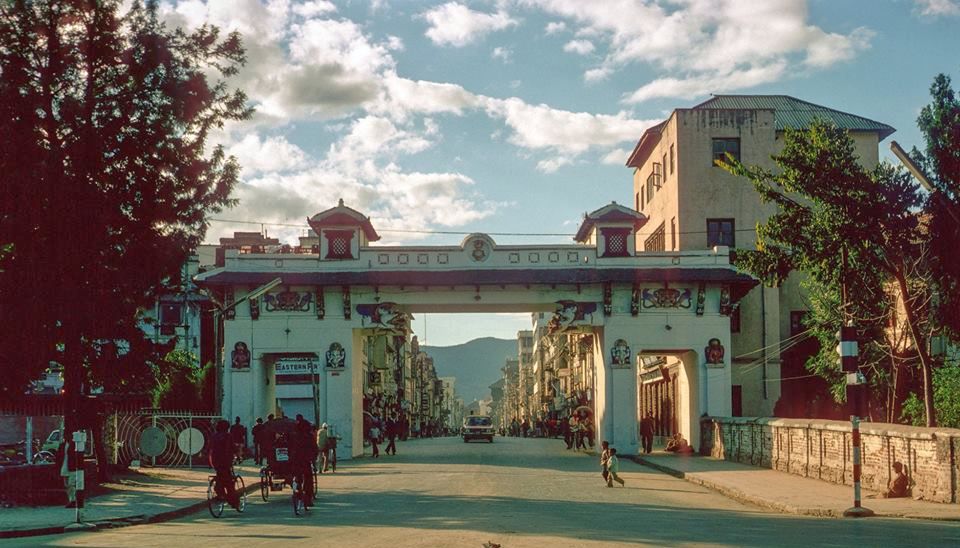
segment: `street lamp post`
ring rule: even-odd
[[[927,191],[931,193],[935,198],[939,200],[954,221],[960,224],[960,212],[958,212],[956,206],[947,199],[940,190],[935,187],[929,179],[919,168],[896,141],[891,141],[890,146],[892,152]]]

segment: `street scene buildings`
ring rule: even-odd
[[[960,101],[947,74],[935,75],[926,98],[913,81],[954,48],[960,0],[913,0],[889,4],[642,0],[615,2],[532,1],[389,3],[192,0],[75,2],[6,2],[0,13],[0,342],[6,360],[0,375],[0,539],[13,545],[165,546],[178,537],[198,544],[381,546],[577,546],[960,545],[960,136]],[[840,518],[874,518],[869,527],[854,525]]]

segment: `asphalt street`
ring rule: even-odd
[[[242,548],[262,546],[400,547],[481,547],[491,542],[504,548],[602,546],[820,546],[960,546],[960,523],[894,519],[847,520],[783,515],[740,504],[714,492],[623,459],[620,465],[626,487],[607,488],[601,478],[596,457],[566,450],[561,440],[499,438],[492,444],[477,442],[465,444],[457,438],[414,440],[398,444],[399,455],[343,461],[336,474],[324,474],[320,481],[320,500],[305,517],[294,517],[288,489],[264,502],[254,493],[242,515],[228,509],[220,519],[213,519],[205,510],[174,521],[109,530],[2,541],[4,546],[188,547],[225,546]]]

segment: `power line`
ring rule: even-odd
[[[477,231],[453,231],[431,230],[401,229],[391,229],[378,229],[378,232],[391,233],[402,233],[436,235],[459,235],[463,236],[475,233]],[[235,224],[249,224],[263,226],[272,226],[305,229],[304,225],[300,224],[259,221],[212,218],[208,221]],[[484,232],[491,236],[519,236],[542,237],[574,237],[575,233],[547,233],[525,232]],[[707,234],[711,232],[706,230],[698,230],[694,231],[677,231],[673,234]],[[636,236],[648,236],[658,233],[658,229],[652,232],[637,232]],[[756,228],[733,229],[734,232],[756,232]]]

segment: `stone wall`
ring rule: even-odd
[[[727,418],[703,417],[701,423],[701,453],[726,460],[763,467],[840,484],[852,484],[851,424],[845,421],[765,418]],[[893,474],[893,462],[902,461],[911,480],[913,498],[948,503],[958,503],[958,479],[960,475],[960,430],[945,428],[929,428],[880,423],[861,423],[862,485],[865,490],[884,491]]]

